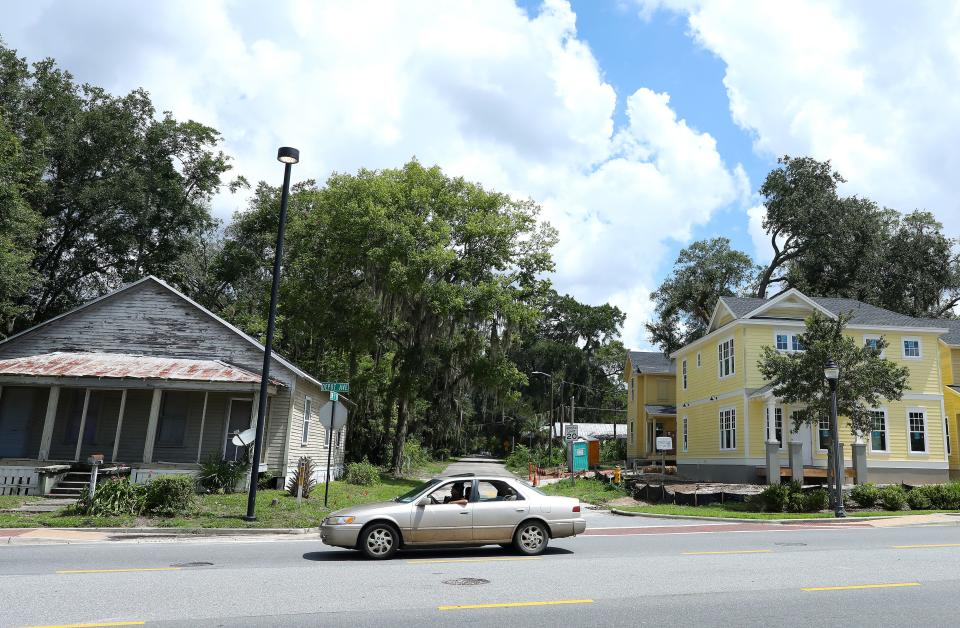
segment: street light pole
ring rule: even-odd
[[[270,364],[272,356],[272,347],[278,297],[279,284],[291,172],[291,166],[299,162],[299,150],[291,147],[281,147],[278,151],[277,160],[284,164],[284,181],[282,187],[278,229],[273,270],[271,298],[270,302],[263,360],[253,460],[251,461],[250,484],[248,492],[247,512],[243,520],[256,521],[255,512],[259,467],[263,446],[263,436],[267,403]]]
[[[839,375],[839,368],[831,358],[824,367],[824,375],[828,382],[831,393],[831,436],[833,443],[833,453],[835,492],[834,491],[835,518],[841,518],[846,517],[843,501],[843,490],[844,472],[839,439],[839,427],[837,405],[837,391]]]

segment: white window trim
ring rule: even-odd
[[[312,398],[309,396],[304,396],[304,403],[303,420],[301,428],[301,447],[308,446],[310,435],[310,420],[312,413]]]
[[[878,334],[863,334],[863,346],[866,346],[868,340],[879,340],[883,337]],[[886,348],[880,352],[880,358],[886,358]]]
[[[783,353],[798,353],[806,351],[802,349],[793,349],[794,341],[799,342],[799,337],[805,330],[798,330],[790,331],[779,329],[774,332],[773,339],[773,346],[776,351]],[[787,336],[787,349],[779,349],[777,346],[777,336],[782,335]]]
[[[682,430],[681,434],[682,452],[688,452],[688,418],[686,415],[682,417]]]
[[[820,429],[819,420],[818,418],[818,422],[814,429],[813,437],[817,448],[817,452],[822,453],[828,452],[828,448],[820,448],[820,439],[819,435]],[[830,420],[828,419],[829,430],[831,431],[831,437],[832,435],[832,426]]]
[[[945,416],[943,417],[944,423],[944,436],[946,453],[948,457],[952,455],[951,435],[949,429],[949,417]]]
[[[775,437],[776,435],[776,414],[778,409],[780,412],[780,431],[779,448],[782,452],[785,443],[787,430],[785,428],[785,418],[786,412],[784,406],[774,406],[773,422],[771,428]]]
[[[688,369],[687,360],[683,358],[682,363],[682,390],[688,390]]]
[[[906,450],[909,455],[920,456],[929,455],[930,443],[930,434],[928,416],[928,412],[926,408],[920,407],[909,407],[905,409],[906,429]],[[923,417],[924,435],[924,451],[914,451],[911,449],[910,432],[910,416],[911,412],[921,413]]]
[[[719,447],[720,451],[737,451],[736,406],[719,407],[717,416],[719,433]],[[733,429],[732,427],[734,447],[730,448],[723,445],[724,440],[723,435],[724,431],[721,422],[724,412],[732,412],[733,424]]]
[[[911,360],[919,360],[923,358],[922,342],[920,337],[912,336],[903,336],[900,343],[902,356],[904,359]],[[910,356],[906,355],[906,350],[905,343],[908,341],[916,341],[919,355],[915,356]]]
[[[871,424],[871,428],[867,434],[869,453],[887,454],[891,453],[890,444],[890,415],[888,410],[885,406],[878,408],[869,408],[867,412],[882,412],[884,415],[884,429],[886,436],[886,449],[873,449],[872,431],[874,431]]]
[[[718,357],[718,380],[724,380],[736,375],[736,358],[735,360],[736,343],[733,336],[730,336],[718,342],[718,349],[717,353]],[[731,369],[729,373],[725,375],[722,373],[723,369],[723,362],[720,357],[720,347],[728,343],[732,343],[732,348],[730,353]]]

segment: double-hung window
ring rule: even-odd
[[[725,378],[735,373],[734,339],[732,338],[718,344],[719,378]]]
[[[312,400],[310,397],[306,397],[304,403],[304,408],[302,430],[302,440],[301,445],[304,446],[308,443],[309,437],[310,423],[312,411]]]
[[[948,455],[952,454],[952,449],[950,437],[949,420],[945,416],[944,423],[945,428],[946,450]]]
[[[767,442],[773,442],[769,439],[773,438],[779,445],[779,448],[783,449],[783,438],[782,434],[783,424],[783,410],[779,407],[774,407],[771,416],[771,410],[768,406],[766,410],[766,420]]]
[[[827,450],[827,446],[831,438],[830,418],[821,416],[818,420],[818,428],[817,432],[818,438],[818,449],[822,451]]]
[[[682,387],[685,391],[687,388],[687,361],[685,358],[682,362]]]
[[[903,358],[918,359],[922,357],[920,338],[906,337],[902,339],[903,353]]]
[[[159,425],[156,443],[157,447],[183,447],[185,438],[187,421],[189,410],[190,393],[186,391],[163,391],[162,402],[158,421]]]
[[[784,352],[798,352],[805,351],[805,347],[800,339],[800,334],[795,332],[777,331],[775,334],[775,347],[777,351]]]
[[[682,416],[682,451],[687,453],[688,449],[688,420],[687,416]]]
[[[697,354],[696,365],[697,363],[697,368],[700,368],[701,366],[701,354],[699,351]]]
[[[886,412],[882,410],[869,411],[871,418],[871,451],[878,452],[884,452],[888,451],[887,427]]]
[[[719,417],[720,421],[720,450],[732,450],[736,449],[736,416],[734,408],[720,409]]]
[[[872,348],[875,350],[880,350],[880,341],[881,336],[877,335],[864,335],[864,346]],[[881,350],[880,353],[880,357],[885,357],[885,351]]]
[[[926,427],[925,412],[920,409],[908,410],[909,448],[910,453],[925,453],[927,449]]]

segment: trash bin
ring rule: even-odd
[[[588,444],[586,440],[582,439],[576,439],[568,443],[567,454],[568,466],[572,472],[586,471],[588,468]]]

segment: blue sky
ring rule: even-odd
[[[908,14],[897,0],[799,0],[795,2],[683,0],[439,0],[279,0],[269,3],[222,0],[133,3],[123,0],[91,0],[81,3],[35,0],[29,3],[0,3],[0,38],[31,60],[51,56],[81,79],[118,93],[146,87],[158,108],[218,128],[237,172],[252,181],[277,181],[276,146],[293,144],[302,150],[295,177],[323,181],[333,171],[397,167],[413,156],[488,187],[537,202],[559,234],[552,280],[557,288],[591,304],[611,302],[627,313],[623,342],[635,348],[648,346],[643,324],[653,314],[649,296],[670,269],[679,249],[695,239],[722,235],[758,259],[769,253],[756,191],[778,155],[807,155],[830,160],[849,181],[843,190],[900,210],[930,209],[954,236],[960,232],[960,203],[954,189],[960,162],[960,101],[954,78],[960,71],[955,33],[960,32],[960,6],[933,0],[914,1]],[[248,196],[222,193],[211,203],[214,213],[225,220],[244,207]]]

